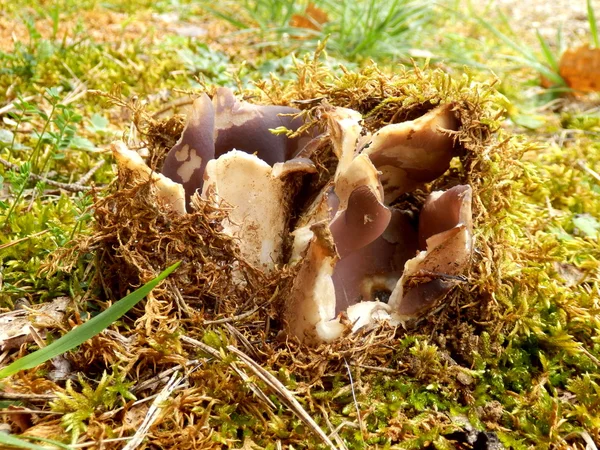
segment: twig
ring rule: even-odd
[[[52,186],[71,192],[84,192],[92,189],[90,187],[85,185],[100,168],[105,164],[105,160],[100,160],[84,175],[75,183],[63,183],[48,179],[45,177],[35,174],[30,174],[30,178],[40,181],[42,181]],[[18,166],[0,158],[0,163],[14,170],[19,170]]]
[[[16,108],[16,106],[15,102],[11,102],[0,109],[0,115],[10,112],[14,109]],[[35,94],[30,96],[25,97],[21,100],[19,100],[20,103],[20,101],[26,102],[35,98]]]
[[[91,441],[78,444],[70,444],[71,449],[72,448],[82,448],[94,446],[98,446],[102,444],[108,443],[128,441],[132,439],[132,437],[123,437],[119,438],[104,439],[96,441]],[[103,447],[98,447],[101,448]]]
[[[10,409],[0,410],[0,415],[7,414],[17,414],[21,413],[26,414],[32,414],[55,415],[62,415],[65,413],[60,412],[29,409],[23,408],[25,409]]]
[[[573,432],[568,434],[564,439],[566,440],[571,439],[577,436],[581,437],[585,442],[586,444],[585,450],[598,450],[598,448],[595,443],[591,436],[586,431],[583,431],[579,432]]]
[[[50,231],[47,229],[42,231],[10,242],[0,245],[0,250],[2,250],[18,244],[32,238],[40,236]]]
[[[338,444],[339,448],[344,450],[348,450],[348,449],[342,438],[340,436],[338,430],[335,429],[333,425],[330,421],[326,409],[320,405],[316,405],[321,411],[326,424],[329,427],[330,431],[329,437],[335,439],[336,443]]]
[[[230,366],[239,377],[245,382],[255,395],[273,409],[277,409],[273,403],[258,386],[251,381],[249,376],[234,363],[230,363]],[[203,351],[209,354],[219,361],[223,361],[223,356],[219,351],[208,345],[202,342],[184,335],[180,339],[184,342],[199,348]]]
[[[193,104],[194,98],[184,97],[173,101],[169,103],[162,108],[152,114],[152,118],[156,118],[168,111],[172,109]]]
[[[579,160],[578,162],[577,160],[577,165],[586,172],[598,181],[600,181],[600,174],[599,174],[595,171],[586,165],[583,161]]]
[[[344,358],[344,362],[346,366],[350,382],[351,391],[357,415],[357,418],[363,439],[364,441],[364,425],[362,421],[362,417],[360,413],[360,409],[358,403],[354,387],[354,383],[350,367],[345,357]]]
[[[333,450],[337,450],[336,446],[296,399],[280,381],[270,373],[234,346],[228,345],[227,349],[238,356],[254,374],[266,384],[280,400],[283,403],[301,420],[311,429],[315,432],[328,447]]]
[[[30,394],[14,393],[0,392],[0,398],[4,399],[13,400],[53,400],[57,398],[57,395],[51,394]]]
[[[175,298],[178,308],[187,318],[191,317],[192,313],[189,307],[183,298],[182,294],[173,282],[168,281],[168,285]]]
[[[591,360],[597,365],[600,366],[600,360],[597,358],[586,349],[582,346],[580,346],[579,350],[583,353]]]
[[[179,378],[179,372],[174,373],[169,381],[161,391],[151,405],[141,425],[132,438],[122,450],[132,450],[138,447],[143,441],[149,429],[159,417],[161,409],[164,407],[164,402],[168,399],[171,394],[184,379],[185,378]]]
[[[105,164],[105,160],[100,160],[83,176],[82,176],[76,184],[82,186],[88,183],[94,174]]]
[[[258,356],[257,351],[251,343],[237,328],[230,324],[226,322],[225,326],[230,333],[239,341],[247,353],[256,359]]]
[[[586,443],[586,450],[598,450],[598,448],[595,443],[590,434],[585,431],[579,433],[582,438]]]
[[[256,312],[265,305],[259,305],[251,310],[241,314],[237,315],[214,320],[206,320],[202,322],[206,325],[211,325],[224,324],[239,321],[244,319],[256,313]]]
[[[183,366],[178,364],[178,365],[166,370],[151,378],[139,384],[140,385],[133,386],[131,390],[134,394],[150,387],[155,384],[159,383],[165,379],[174,372],[183,368]],[[190,360],[185,363],[186,367],[191,365],[200,364],[201,360],[196,359],[194,360]]]
[[[329,435],[333,435],[334,433],[338,434],[341,429],[345,427],[347,427],[353,429],[358,429],[359,427],[359,425],[353,422],[347,421],[345,421],[341,423],[332,431],[333,432]]]
[[[48,179],[39,175],[31,173],[29,176],[30,179],[43,182],[51,186],[68,191],[73,192],[82,192],[89,191],[91,187],[82,185],[78,183],[63,183]],[[10,169],[16,171],[20,171],[20,167],[0,157],[0,164],[1,164]]]
[[[239,321],[249,317],[262,308],[267,306],[274,301],[277,296],[279,292],[279,288],[277,287],[274,293],[269,300],[260,305],[256,306],[251,310],[241,314],[219,319],[207,321],[203,321],[204,325],[209,325],[222,324]]]

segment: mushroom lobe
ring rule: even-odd
[[[391,213],[391,219],[384,232],[370,243],[340,259],[335,266],[333,274],[333,280],[336,292],[336,312],[340,313],[353,305],[363,302],[374,301],[386,302],[401,276],[406,261],[413,257],[417,249],[417,231],[410,218],[404,211],[393,209]]]
[[[209,160],[214,159],[215,155],[215,147],[213,135],[215,119],[213,106],[208,96],[204,93],[194,101],[191,114],[180,138],[168,153],[161,170],[162,174],[174,181],[183,185],[186,196],[186,201],[189,205],[190,198],[197,190],[202,188],[204,171]]]
[[[436,305],[452,288],[461,281],[461,276],[468,266],[471,258],[472,248],[472,231],[471,204],[472,190],[470,186],[456,186],[445,192],[435,192],[431,194],[421,212],[419,219],[419,238],[425,240],[426,250],[421,252],[414,258],[406,262],[402,276],[392,294],[389,303],[394,311],[394,316],[402,321],[414,318]]]
[[[326,222],[320,222],[310,226],[311,238],[304,253],[304,257],[300,260],[297,273],[288,299],[285,304],[284,317],[289,332],[300,340],[314,343],[322,341],[329,342],[338,338],[343,333],[345,326],[336,320],[335,290],[331,276],[338,257]]]
[[[303,123],[302,119],[296,116],[301,110],[285,106],[263,105],[256,105],[243,101],[239,101],[230,89],[222,87],[218,89],[213,101],[216,116],[215,121],[215,132],[216,158],[232,149],[236,149],[250,153],[256,153],[258,157],[270,165],[290,159],[296,154],[309,139],[309,137],[301,137],[289,138],[284,134],[274,134],[271,130],[283,127],[291,131],[296,131]]]
[[[207,95],[203,94],[195,100],[185,128],[179,140],[168,153],[161,172],[170,179],[183,185],[186,193],[187,204],[196,190],[202,190],[206,166],[209,161],[235,149],[251,154],[255,153],[270,166],[290,160],[312,136],[302,136],[291,138],[281,134],[273,134],[271,130],[282,127],[295,132],[303,123],[302,119],[291,116],[301,112],[297,109],[281,106],[260,106],[237,100],[232,91],[227,88],[219,88],[211,101]]]
[[[454,154],[454,137],[448,132],[458,130],[459,122],[452,111],[453,105],[447,104],[436,108],[415,120],[385,126],[376,132],[362,153],[368,155],[377,169],[382,172],[381,180],[385,193],[385,204],[391,203],[401,195],[414,189],[423,183],[432,181],[443,174],[449,167],[450,162]]]
[[[391,216],[390,210],[381,203],[375,193],[367,186],[360,186],[353,191],[349,198],[347,208],[338,214],[329,225],[340,258],[344,258],[348,254],[369,244],[382,234],[389,224]]]
[[[206,168],[202,196],[208,198],[211,193],[231,207],[227,218],[223,223],[223,232],[239,239],[239,248],[244,258],[255,266],[267,271],[274,269],[277,264],[281,263],[283,237],[288,217],[289,202],[287,184],[273,174],[273,168],[257,157],[237,150],[233,150],[218,158],[209,161]]]
[[[130,149],[121,141],[116,141],[111,144],[112,151],[118,165],[119,169],[130,171],[135,177],[143,181],[153,180],[152,181],[156,189],[156,196],[161,202],[174,211],[180,214],[186,214],[185,192],[182,185],[173,181],[162,174],[152,171],[146,164],[138,153]]]

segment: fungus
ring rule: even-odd
[[[209,193],[214,193],[217,201],[223,201],[231,208],[228,217],[222,224],[224,233],[239,239],[239,246],[242,256],[256,267],[269,271],[282,262],[283,241],[290,212],[291,185],[285,181],[285,177],[294,173],[304,173],[314,171],[314,166],[309,160],[291,160],[285,163],[278,163],[274,169],[256,156],[236,150],[232,150],[216,159],[209,161],[204,174],[202,197],[209,198]]]
[[[367,188],[358,188],[351,196],[347,210],[338,214],[331,223],[322,222],[312,225],[305,256],[301,261],[298,276],[292,288],[291,299],[284,314],[292,333],[302,340],[313,341],[331,341],[341,336],[346,328],[343,324],[345,316],[352,331],[384,319],[394,323],[403,323],[419,316],[436,305],[453,287],[463,280],[461,276],[469,264],[472,250],[471,192],[470,186],[457,186],[445,192],[435,192],[430,195],[419,216],[419,228],[415,227],[408,213],[397,209],[389,210],[379,202],[373,201],[375,197]],[[419,237],[425,241],[426,249],[418,252]],[[373,221],[363,219],[370,216]]]
[[[453,140],[444,130],[457,129],[458,123],[451,111],[451,105],[444,105],[411,122],[386,126],[373,135],[368,144],[357,150],[361,130],[359,113],[339,108],[328,112],[329,131],[338,164],[332,183],[324,188],[294,232],[293,261],[300,264],[298,279],[292,289],[292,297],[285,314],[288,323],[293,322],[290,331],[302,340],[332,340],[343,334],[344,316],[353,330],[385,318],[394,322],[401,322],[416,317],[434,305],[456,284],[469,261],[471,249],[470,187],[458,186],[445,193],[433,193],[420,213],[418,230],[408,212],[386,206],[401,194],[427,181],[432,181],[446,171],[454,154]],[[321,233],[317,236],[313,231],[317,225]]]
[[[215,121],[214,108],[207,94],[203,94],[193,102],[192,110],[185,127],[180,138],[166,156],[162,169],[162,174],[183,186],[186,196],[186,201],[189,205],[190,198],[197,190],[202,188],[204,171],[209,160],[215,158],[214,127]]]
[[[404,210],[393,203],[399,196],[436,179],[448,169],[455,150],[452,132],[459,129],[451,104],[440,106],[412,121],[384,126],[372,135],[363,131],[360,113],[349,109],[325,106],[326,131],[317,137],[307,134],[292,139],[269,130],[282,127],[295,131],[303,124],[295,109],[281,106],[258,106],[236,99],[229,89],[219,88],[212,100],[205,94],[194,101],[191,115],[180,139],[167,154],[161,175],[152,172],[136,153],[117,146],[115,152],[119,164],[155,181],[157,197],[179,213],[185,213],[185,205],[196,192],[206,201],[214,201],[229,208],[227,217],[221,221],[222,232],[236,238],[241,257],[255,268],[271,273],[286,263],[297,271],[282,313],[287,332],[306,342],[330,342],[351,331],[385,320],[395,325],[419,317],[439,303],[462,278],[469,265],[472,251],[471,187],[460,186],[430,194],[419,213]],[[320,152],[330,152],[337,160],[334,173],[318,185],[305,183],[308,205],[299,206],[296,200],[302,175],[319,172],[313,160]],[[291,250],[286,253],[284,244],[289,236],[293,238]]]
[[[344,332],[345,327],[339,320],[334,320],[336,315],[336,297],[332,276],[335,264],[338,258],[332,238],[326,223],[321,222],[310,227],[310,240],[303,258],[299,265],[299,269],[291,290],[290,295],[285,304],[284,316],[287,326],[287,331],[302,340],[313,342],[323,341],[328,342],[335,340]]]
[[[216,158],[232,149],[236,149],[249,153],[254,153],[269,165],[289,160],[313,137],[307,135],[289,138],[284,134],[274,134],[271,130],[284,128],[291,131],[295,131],[303,124],[303,120],[297,116],[300,110],[286,106],[256,105],[243,101],[238,100],[230,89],[222,87],[217,90],[213,100],[213,104],[215,112],[215,130],[214,134],[216,154]]]

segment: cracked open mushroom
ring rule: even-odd
[[[229,208],[228,216],[222,223],[223,232],[235,237],[242,257],[261,271],[272,272],[285,265],[295,270],[296,275],[281,314],[288,333],[307,343],[330,342],[349,332],[385,319],[395,325],[419,317],[439,303],[462,278],[470,263],[472,249],[471,188],[465,184],[430,194],[421,209],[404,210],[394,203],[398,198],[435,180],[447,171],[456,152],[454,134],[460,126],[451,104],[441,105],[415,120],[385,126],[372,134],[363,129],[361,115],[353,110],[329,107],[324,110],[324,131],[316,140],[313,132],[290,139],[284,134],[273,134],[271,130],[282,127],[294,131],[304,124],[295,109],[281,106],[258,106],[236,99],[230,89],[220,88],[211,100],[205,93],[196,99],[186,126],[179,140],[167,155],[160,174],[152,172],[135,153],[119,145],[113,146],[118,165],[154,181],[159,199],[177,213],[184,214],[195,192],[207,201],[224,202]],[[310,158],[315,147],[328,148],[337,161],[335,171],[317,193],[302,191],[309,203],[296,201],[300,186],[313,186],[305,180],[320,169]]]

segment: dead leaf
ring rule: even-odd
[[[572,89],[584,92],[595,92],[600,91],[600,48],[591,48],[588,46],[580,46],[582,47],[568,49],[563,55],[560,61],[559,72],[561,76]]]
[[[581,283],[585,277],[585,273],[578,269],[578,268],[571,264],[554,262],[553,267],[561,278],[563,279],[567,287],[575,286]]]
[[[60,419],[55,420],[35,425],[27,429],[23,434],[25,436],[36,437],[48,439],[59,439],[64,436],[64,430],[61,424]]]
[[[45,337],[45,329],[57,327],[63,320],[67,307],[71,300],[69,297],[58,297],[51,302],[25,309],[17,310],[0,315],[0,351],[2,351],[18,348],[24,343],[33,341],[35,337]]]
[[[122,427],[123,431],[133,430],[138,429],[144,420],[149,408],[149,404],[145,403],[141,403],[143,404],[136,405],[132,407],[126,411],[123,418]]]
[[[294,14],[290,21],[290,26],[298,28],[313,29],[311,30],[319,31],[322,29],[322,25],[328,22],[329,20],[326,12],[316,6],[312,3],[309,3],[304,13],[305,14]]]
[[[18,406],[10,405],[8,409],[11,413],[4,416],[7,421],[13,425],[13,431],[17,431],[17,434],[21,434],[32,426],[32,414],[26,411],[26,409]],[[23,413],[15,412],[23,409]]]

